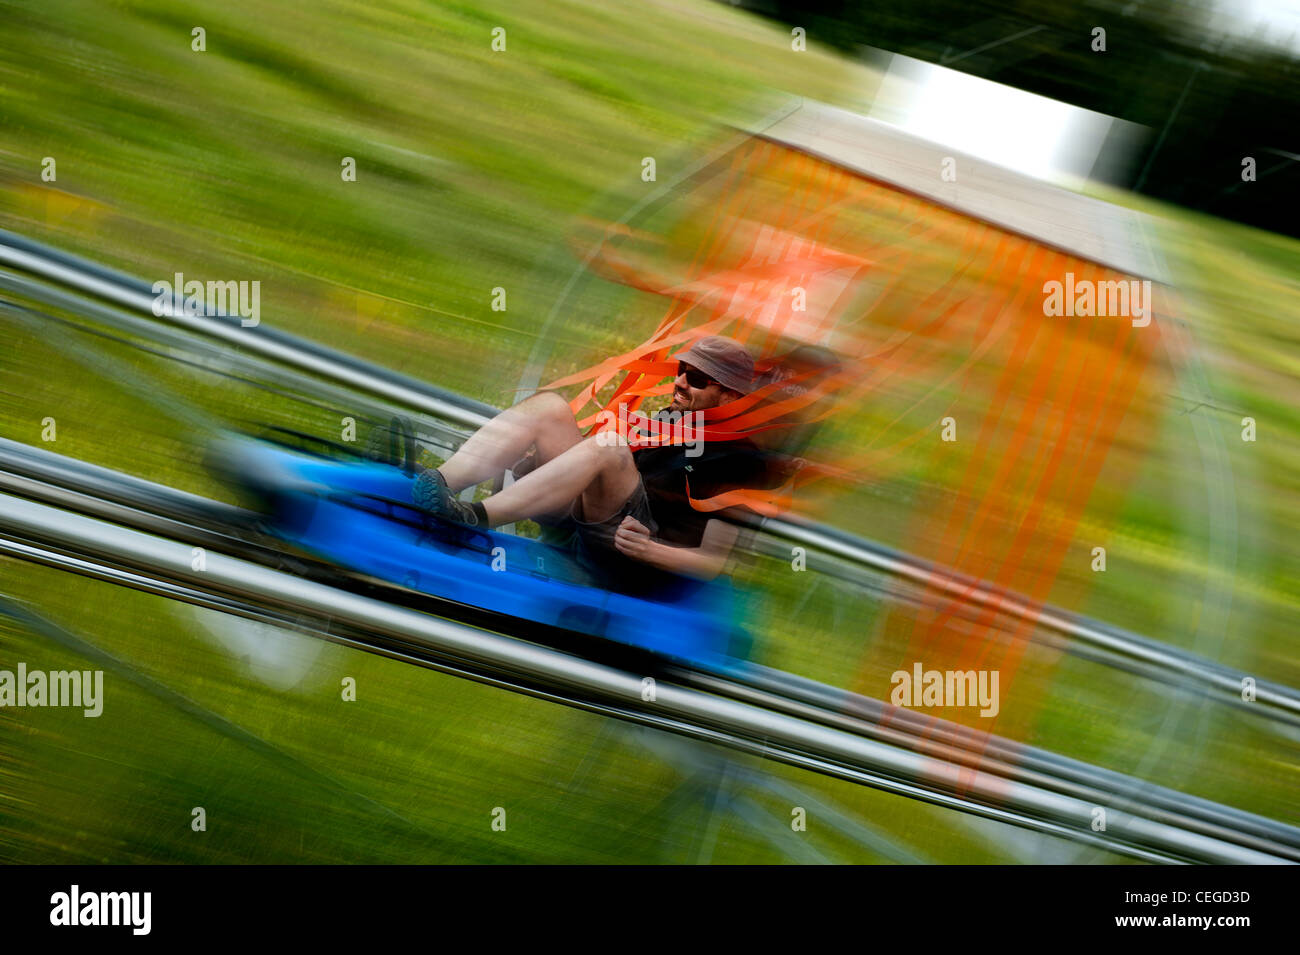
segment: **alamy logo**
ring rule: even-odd
[[[0,707],[12,706],[23,707],[70,707],[83,708],[85,717],[99,717],[103,708],[103,670],[67,671],[28,671],[25,663],[19,663],[16,672],[0,668]]]
[[[78,885],[73,884],[68,892],[56,892],[51,897],[50,924],[56,926],[131,926],[134,935],[148,935],[151,930],[151,892],[81,892]]]
[[[890,699],[893,705],[901,707],[930,707],[979,706],[981,717],[995,717],[999,711],[999,671],[924,670],[921,662],[916,662],[912,671],[899,670],[892,673],[890,682],[894,687]]]
[[[232,314],[239,316],[243,327],[254,327],[260,323],[260,281],[209,281],[205,284],[197,280],[185,281],[183,273],[174,273],[173,282],[163,280],[153,283],[152,290],[155,296],[152,307],[153,315],[160,317],[179,314],[189,317]]]
[[[1072,272],[1066,272],[1064,283],[1054,280],[1046,282],[1043,287],[1045,297],[1043,311],[1046,316],[1087,317],[1104,317],[1111,316],[1130,317],[1132,326],[1143,327],[1149,325],[1151,318],[1151,281],[1123,280],[1097,282],[1087,279],[1076,280]]]

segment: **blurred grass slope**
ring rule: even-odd
[[[669,162],[722,118],[750,121],[761,114],[763,85],[839,102],[852,102],[870,92],[869,72],[820,52],[794,53],[779,29],[707,4],[686,6],[527,2],[488,7],[405,2],[374,8],[353,4],[126,4],[109,7],[57,2],[6,8],[1,103],[6,136],[0,170],[7,226],[94,253],[143,276],[234,276],[262,279],[264,315],[287,328],[481,398],[504,402],[510,366],[521,361],[549,303],[538,297],[536,263],[562,241],[574,216],[616,185],[640,182],[642,156],[658,158],[660,182],[677,174]],[[39,182],[40,159],[57,161],[56,194]],[[492,312],[488,302],[495,286],[509,290],[508,311]],[[205,28],[207,52],[191,51],[191,28]],[[342,158],[356,159],[356,182],[341,180]],[[492,30],[506,29],[506,51],[492,52]]]

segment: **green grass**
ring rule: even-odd
[[[875,76],[818,49],[793,54],[783,30],[712,2],[667,3],[353,4],[88,4],[5,6],[0,51],[0,225],[155,280],[173,275],[261,280],[263,321],[479,399],[508,404],[530,351],[541,344],[558,375],[643,338],[652,311],[628,291],[588,282],[543,340],[541,326],[575,265],[566,245],[585,210],[616,217],[645,194],[640,159],[655,156],[662,184],[717,139],[719,122],[752,123],[791,92],[853,108],[869,101]],[[215,715],[274,745],[273,756],[111,675],[105,716],[0,709],[0,858],[15,861],[690,861],[700,855],[702,806],[666,802],[682,781],[676,769],[595,717],[328,645],[299,691],[272,690],[200,636],[194,620],[162,600],[0,559],[0,592],[21,597]],[[1221,438],[1232,480],[1236,541],[1231,561],[1209,559],[1204,505],[1210,473],[1176,401],[1113,526],[1084,527],[1056,583],[1062,602],[1283,682],[1300,685],[1299,570],[1286,530],[1299,525],[1296,315],[1300,312],[1300,243],[1165,209],[1168,247],[1216,407],[1197,410]],[[63,353],[65,333],[6,328],[0,358],[0,435],[39,444],[42,418],[58,419],[57,451],[205,494],[222,494],[201,472],[197,441],[162,410],[123,387],[126,369],[221,420],[264,420],[332,436],[345,409],[316,409],[108,344],[90,368]],[[1295,822],[1296,765],[1252,725],[1215,707],[1203,713],[1092,665],[1031,649],[1023,683],[1043,704],[1005,712],[999,732]],[[768,561],[756,561],[741,576],[760,590],[763,662],[841,685],[884,686],[905,644],[873,628],[886,605]],[[771,766],[769,770],[940,862],[1015,859],[1008,839],[921,804]],[[945,500],[943,477],[921,463],[842,502],[841,524],[904,549],[918,513]],[[718,834],[717,862],[787,861],[790,804],[751,791],[772,817],[772,830],[727,823]],[[77,666],[77,657],[12,626],[0,626],[0,665]],[[1198,599],[1208,581],[1233,588],[1229,631],[1197,635]],[[812,813],[808,841],[838,859],[876,861]],[[1105,532],[1111,570],[1090,574],[1085,540]],[[1259,419],[1259,442],[1240,442],[1240,414]],[[208,809],[208,832],[189,829],[192,807]],[[358,702],[340,700],[342,677],[358,679]],[[189,49],[193,26],[207,29],[207,52]],[[508,809],[507,832],[489,828],[495,806]],[[57,182],[40,181],[44,156],[57,160]],[[357,159],[357,182],[341,180],[342,157]],[[507,29],[507,51],[490,50],[493,27]],[[490,310],[493,288],[508,290],[507,311]]]

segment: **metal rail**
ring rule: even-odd
[[[756,705],[668,681],[659,682],[653,702],[643,699],[642,675],[629,673],[540,646],[346,592],[210,551],[203,571],[192,568],[190,544],[148,535],[7,495],[0,496],[0,552],[133,586],[166,586],[177,599],[215,599],[264,608],[297,618],[324,620],[353,634],[357,647],[418,657],[429,665],[449,666],[530,688],[533,692],[614,716],[963,811],[1062,836],[1153,861],[1199,861],[1225,864],[1285,862],[1282,848],[1269,852],[1243,845],[1239,836],[1214,836],[1133,810],[1109,808],[1106,833],[1091,831],[1094,803]]]
[[[368,394],[473,428],[490,418],[496,409],[261,324],[254,327],[241,327],[239,317],[218,313],[188,314],[181,299],[161,301],[150,283],[0,229],[0,265],[120,306],[131,312],[244,349],[266,359],[343,384]]]
[[[1276,851],[1300,861],[1300,830],[1251,814],[1016,742],[981,733],[941,719],[887,706],[880,701],[754,664],[718,675],[683,669],[673,671],[680,683],[962,764],[1102,805],[1141,800],[1147,815],[1217,836],[1228,834],[1260,851]],[[0,490],[139,530],[217,547],[228,554],[278,569],[283,555],[242,535],[230,536],[230,529],[253,527],[255,514],[40,449],[0,439]],[[457,604],[430,598],[421,605],[442,617],[471,624]],[[295,570],[300,576],[312,570],[305,566]],[[152,590],[167,596],[179,596],[168,590]],[[194,591],[181,598],[196,602]]]
[[[1042,604],[1034,604],[1017,594],[838,530],[789,519],[766,519],[760,528],[769,535],[842,559],[855,568],[898,579],[961,604],[977,607],[1033,624],[1037,628],[1064,638],[1061,645],[1064,649],[1182,686],[1194,686],[1217,700],[1238,706],[1240,710],[1300,725],[1300,691],[1218,663],[1140,635]],[[1247,705],[1241,698],[1244,677],[1255,679],[1255,700]]]

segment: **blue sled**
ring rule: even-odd
[[[435,520],[413,505],[414,478],[395,466],[367,460],[337,460],[254,439],[226,440],[214,458],[222,475],[262,502],[273,535],[330,564],[416,592],[567,632],[596,637],[697,667],[726,672],[748,655],[750,639],[739,623],[742,600],[726,577],[705,582],[678,576],[664,591],[638,597],[601,589],[568,548],[507,533],[472,529]]]

